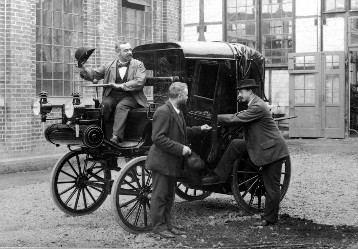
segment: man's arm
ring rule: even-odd
[[[167,136],[170,128],[171,130],[170,123],[169,113],[163,109],[160,108],[155,112],[153,118],[153,122],[152,139],[154,144],[162,150],[175,155],[180,156],[182,155],[184,145],[177,142],[171,139]]]
[[[137,68],[135,72],[134,79],[130,80],[123,84],[121,84],[124,91],[138,91],[143,89],[145,83],[146,75],[146,68],[145,68],[143,63],[139,61],[138,60],[139,64],[136,66]]]
[[[104,78],[105,73],[106,69],[106,66],[101,66],[97,68],[94,69],[90,68],[88,69],[82,66],[82,67],[79,68],[80,73],[80,77],[84,79],[85,80],[93,82],[94,78],[95,79],[99,80]]]
[[[224,114],[218,115],[218,123],[234,124],[237,123],[247,123],[253,121],[262,117],[262,113],[261,106],[257,104],[253,104],[246,110],[239,112],[235,114]]]

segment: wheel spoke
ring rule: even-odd
[[[135,178],[134,176],[135,179],[134,179],[139,189],[140,187],[141,189],[141,185],[139,181],[137,175],[138,177],[136,170],[134,169],[131,171],[135,173],[134,174]]]
[[[73,185],[72,186],[68,188],[60,193],[59,192],[59,196],[60,196],[65,193],[69,191],[75,187],[77,186]]]
[[[60,172],[61,172],[70,177],[74,179],[76,179],[76,177],[74,177],[74,176],[69,174],[69,173],[66,172],[61,169]]]
[[[125,217],[125,218],[127,221],[129,217],[134,211],[137,207],[140,202],[138,199],[137,201],[133,206],[128,212],[126,216]]]
[[[137,196],[139,192],[137,191],[132,191],[134,190],[120,188],[118,191],[118,194],[125,195]]]
[[[102,190],[90,185],[88,185],[89,187],[94,189],[101,193],[103,193],[103,190]]]
[[[57,184],[65,184],[74,183],[77,181],[60,181],[62,182],[57,182]]]
[[[85,188],[88,193],[93,201],[94,203],[96,201],[92,194],[91,193],[88,189],[87,185]]]
[[[258,175],[255,176],[243,182],[238,185],[239,187],[244,184],[256,178],[258,178]]]
[[[76,192],[77,192],[78,188],[75,188],[74,190],[68,198],[65,203],[67,206],[68,203],[72,198]]]
[[[146,201],[148,200],[144,200],[143,203],[143,209],[144,221],[144,225],[147,226],[148,224],[147,210],[146,205]]]
[[[70,161],[67,161],[67,162],[70,166],[73,171],[76,175],[78,178],[79,173],[77,173]]]
[[[138,210],[136,214],[134,225],[136,225],[137,226],[139,218],[140,218],[140,216],[142,208],[142,205],[139,201],[139,206]]]
[[[251,196],[249,203],[249,204],[251,207],[256,193],[256,192],[259,185],[258,183],[256,186],[255,184],[255,189],[253,194]]]
[[[84,205],[87,210],[88,205],[87,207],[86,195],[85,197],[85,191],[83,187],[82,192]]]
[[[237,171],[237,173],[251,174],[256,174],[259,172],[255,171]]]
[[[250,191],[252,187],[258,180],[257,178],[253,183],[254,184],[251,184],[249,188],[247,188],[245,192],[242,196],[244,198],[249,191]]]
[[[135,190],[139,189],[134,186],[129,182],[125,179],[123,179],[124,182],[133,189]],[[123,184],[122,183],[122,185],[123,185]]]
[[[132,203],[137,200],[138,200],[138,197],[134,198],[133,199],[126,202],[118,206],[121,208],[122,208]]]
[[[258,208],[261,209],[261,203],[262,205],[261,201],[262,195],[262,189],[261,182],[260,180],[259,186],[260,190],[260,194],[258,198]]]
[[[77,195],[75,203],[74,209],[77,210],[78,203],[80,196],[81,190],[79,189],[77,193]]]
[[[80,164],[81,166],[80,160],[78,154],[76,154],[77,166],[78,166],[79,174],[83,173],[81,171],[81,167]]]

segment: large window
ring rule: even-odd
[[[151,1],[149,0],[119,0],[119,23],[118,27],[119,29],[120,39],[129,41],[129,42],[133,47],[144,44],[152,42],[152,9],[150,5]]]
[[[282,65],[287,65],[288,53],[293,52],[292,35],[292,0],[262,0],[262,45],[262,50],[263,54],[267,59],[267,64]]]
[[[83,5],[82,0],[36,0],[36,88],[37,94],[41,91],[46,91],[51,96],[69,96],[73,92],[82,92],[79,75],[74,76],[74,50],[83,45]]]
[[[228,29],[227,27],[228,42],[237,42],[251,47],[256,49],[256,30],[255,26],[256,20],[256,9],[255,0],[246,0],[242,1],[236,0],[227,0],[227,11]]]
[[[287,66],[287,54],[293,51],[293,0],[263,0],[259,1],[255,0],[227,0],[227,42],[238,42],[261,51],[267,60],[265,65],[270,65]],[[255,14],[259,8],[261,11],[260,15]],[[261,44],[257,44],[259,35],[260,37]]]

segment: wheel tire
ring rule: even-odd
[[[151,229],[150,218],[150,199],[152,191],[152,175],[150,171],[145,168],[146,155],[132,159],[122,168],[118,177],[115,181],[112,187],[112,209],[116,219],[122,228],[131,233],[141,233],[149,231]]]
[[[70,151],[57,161],[51,173],[51,191],[52,197],[57,207],[62,211],[73,216],[79,216],[89,214],[99,208],[106,199],[109,193],[106,184],[100,181],[88,174],[88,171],[85,172],[85,168],[93,170],[93,174],[109,182],[111,179],[111,172],[103,167],[100,162],[90,162],[86,163],[84,160],[92,157],[80,149],[75,151]],[[88,184],[88,180],[93,183]]]
[[[191,188],[187,186],[183,183],[182,182],[178,182],[177,185],[177,187],[175,191],[178,196],[188,201],[202,200],[206,198],[211,195],[212,192],[207,191],[198,189]]]
[[[252,214],[264,212],[265,204],[265,197],[266,193],[261,173],[261,167],[252,164],[251,160],[241,160],[240,162],[236,162],[233,168],[233,175],[232,188],[234,197],[238,204],[247,212]],[[282,160],[282,164],[280,186],[280,202],[284,198],[289,186],[291,174],[291,161],[289,156]]]

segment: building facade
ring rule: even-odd
[[[221,0],[201,0],[193,1],[185,0],[183,4],[183,15],[182,34],[183,40],[223,41],[243,43],[261,52],[266,57],[265,90],[267,95],[274,107],[274,112],[297,116],[288,123],[291,137],[323,137],[342,138],[357,133],[358,125],[357,57],[358,45],[357,33],[358,19],[358,0]]]
[[[39,117],[32,114],[32,104],[36,96],[42,91],[48,92],[50,103],[60,105],[70,98],[73,92],[79,92],[84,103],[92,104],[95,91],[84,87],[83,81],[79,78],[75,63],[74,52],[79,47],[84,46],[96,49],[86,65],[95,67],[103,64],[115,58],[114,47],[116,40],[128,40],[133,47],[147,43],[180,40],[181,28],[181,2],[174,0],[5,0],[0,2],[0,155],[30,154],[38,148],[48,146],[43,135],[43,126]]]

